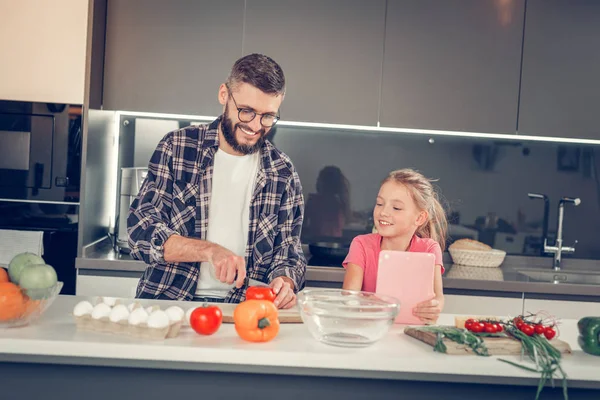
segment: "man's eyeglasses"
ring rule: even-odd
[[[228,88],[229,95],[230,95],[238,111],[238,119],[242,122],[247,123],[252,121],[257,115],[261,116],[260,122],[263,127],[271,127],[275,125],[280,118],[280,116],[269,113],[260,114],[249,108],[242,108],[238,107],[237,103],[234,98],[230,89]]]

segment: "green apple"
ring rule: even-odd
[[[20,280],[20,286],[31,299],[38,300],[48,296],[48,289],[54,286],[57,282],[57,275],[55,269],[49,265],[44,264],[42,265],[32,265],[25,267],[21,273]]]
[[[45,264],[43,258],[33,253],[27,252],[16,255],[11,261],[10,260],[8,271],[11,282],[12,282],[18,285],[20,284],[20,276],[24,268],[28,266],[33,265]]]

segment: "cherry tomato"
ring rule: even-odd
[[[494,333],[496,332],[496,328],[495,328],[493,323],[485,322],[484,325],[484,331],[487,333]]]
[[[545,339],[552,340],[556,335],[556,330],[552,327],[546,327],[544,331],[544,336],[547,338]]]
[[[545,327],[541,324],[536,324],[534,328],[536,334],[540,335],[544,334],[545,330]]]
[[[523,324],[524,323],[522,319],[518,317],[517,317],[513,319],[513,324],[518,328],[516,329],[521,329],[521,327]]]
[[[209,306],[205,305],[197,308],[190,314],[190,325],[195,332],[204,335],[212,335],[218,330],[222,322],[222,312],[220,308],[216,306]]]
[[[480,322],[474,322],[471,328],[471,331],[475,333],[478,333],[483,331],[484,329],[484,324]]]
[[[535,330],[533,326],[525,323],[523,323],[520,329],[522,332],[528,336],[532,336],[535,332]]]
[[[500,333],[501,332],[504,330],[502,325],[499,323],[494,324],[496,325],[496,332]]]
[[[272,302],[276,299],[276,295],[273,290],[269,287],[252,286],[247,289],[246,294],[246,300],[267,300]]]
[[[470,330],[472,326],[475,321],[472,319],[467,319],[465,322],[465,326],[464,324],[465,329]]]

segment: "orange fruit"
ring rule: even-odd
[[[23,294],[20,288],[15,284],[8,282],[0,282],[0,321],[6,321],[18,318],[23,314],[25,304]]]
[[[27,296],[24,297],[23,311],[23,315],[25,316],[29,316],[38,310],[39,307],[41,303],[41,300],[34,300],[30,298]]]
[[[9,282],[9,277],[7,272],[6,269],[0,267],[0,282]]]

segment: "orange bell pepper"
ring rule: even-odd
[[[235,309],[233,315],[235,327],[237,334],[244,340],[252,342],[266,342],[271,340],[278,335],[280,324],[278,318],[278,311],[273,302],[266,300],[246,300],[238,305]]]

